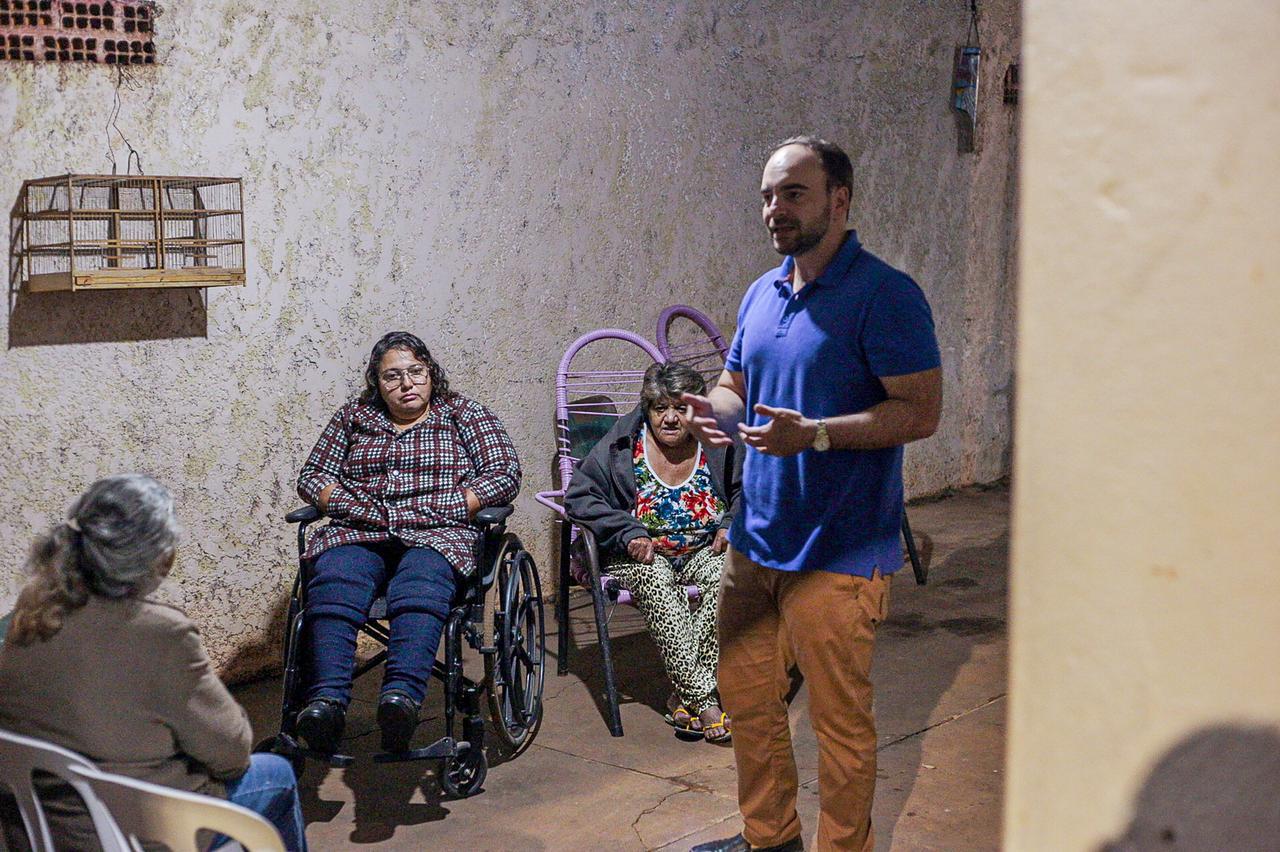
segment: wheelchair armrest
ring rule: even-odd
[[[491,526],[500,524],[514,512],[514,507],[510,505],[484,507],[476,513],[474,520],[475,523],[482,526]]]
[[[294,510],[288,513],[285,518],[286,522],[291,524],[298,523],[307,523],[312,522],[322,517],[323,513],[316,507],[308,505]]]

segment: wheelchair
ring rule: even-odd
[[[443,660],[434,661],[431,676],[443,683],[445,734],[430,745],[403,752],[374,754],[377,763],[441,760],[440,785],[448,797],[465,798],[481,788],[488,770],[481,702],[486,692],[489,714],[500,739],[514,756],[527,748],[539,729],[543,712],[545,637],[540,582],[534,561],[515,534],[506,531],[505,523],[512,506],[482,508],[473,521],[483,531],[483,549],[476,574],[463,580],[442,632]],[[303,706],[308,679],[305,662],[306,590],[312,564],[304,558],[307,528],[323,516],[317,508],[308,506],[289,513],[285,521],[297,525],[299,566],[289,602],[284,643],[283,693],[279,733],[257,745],[257,751],[278,753],[290,760],[299,776],[308,758],[339,767],[351,766],[353,756],[312,751],[297,736],[295,718]],[[389,636],[385,598],[379,594],[360,630],[383,645],[383,649],[354,669],[356,678],[385,661]],[[463,641],[482,654],[485,678],[478,682],[463,675]],[[485,636],[486,596],[491,587],[496,589],[490,637]],[[457,717],[461,716],[461,737],[457,736]]]

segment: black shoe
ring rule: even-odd
[[[378,704],[377,719],[381,732],[381,744],[384,751],[395,753],[407,751],[418,720],[418,706],[407,693],[397,690],[390,690],[382,695]]]
[[[310,749],[330,755],[336,751],[345,726],[345,708],[335,700],[327,698],[317,698],[308,703],[296,716],[296,731]]]
[[[753,847],[745,839],[741,833],[733,837],[697,845],[691,848],[689,852],[803,852],[804,847],[800,835],[782,844],[765,847]]]

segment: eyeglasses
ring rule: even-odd
[[[401,384],[406,375],[414,385],[425,384],[429,378],[429,372],[427,367],[422,365],[415,365],[404,370],[394,369],[386,370],[380,374],[379,379],[384,386],[395,386]]]

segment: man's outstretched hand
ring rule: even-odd
[[[683,393],[680,399],[691,407],[688,422],[691,432],[698,441],[708,446],[726,447],[732,445],[734,439],[722,430],[715,416],[711,401],[705,396]]]
[[[776,408],[759,403],[754,406],[755,413],[770,418],[756,427],[739,424],[738,429],[745,444],[767,454],[778,456],[791,456],[811,447],[817,431],[817,422],[806,418],[798,411],[782,408]]]

